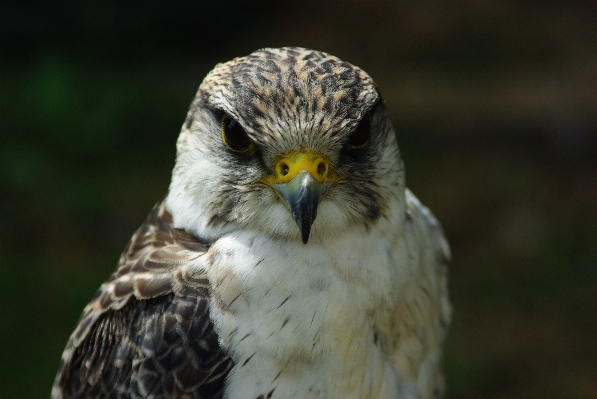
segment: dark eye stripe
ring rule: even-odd
[[[253,149],[254,145],[248,136],[246,132],[239,123],[229,116],[224,116],[222,119],[222,139],[227,148],[236,152],[247,152]]]

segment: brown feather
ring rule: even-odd
[[[205,275],[180,268],[190,258],[206,251],[210,246],[182,230],[172,228],[172,217],[160,202],[153,208],[146,221],[135,233],[122,255],[115,273],[103,284],[85,309],[66,347],[52,393],[52,398],[163,398],[222,398],[225,377],[233,365],[232,360],[219,348],[218,339],[209,316],[209,284]]]

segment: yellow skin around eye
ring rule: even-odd
[[[352,149],[360,149],[364,147],[368,144],[369,140],[369,134],[367,131],[367,137],[364,143],[359,145],[353,145],[349,143],[349,147]]]
[[[353,149],[360,149],[364,147],[368,144],[369,139],[368,139],[362,144],[357,146],[349,144],[350,148]]]
[[[222,118],[221,127],[221,134],[222,140],[226,147],[230,150],[239,153],[247,153],[253,151],[255,145],[251,142],[249,146],[246,149],[242,150],[237,149],[231,146],[228,142],[226,138],[225,129],[225,125],[228,121],[232,119],[232,118],[226,116]]]

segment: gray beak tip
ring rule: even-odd
[[[303,235],[302,242],[305,246],[308,242],[308,236],[305,240],[305,238]]]
[[[286,183],[278,183],[273,185],[274,190],[277,192],[282,201],[288,208],[291,212],[292,216],[300,231],[302,243],[307,244],[309,238],[311,227],[317,215],[317,208],[329,185],[324,182],[318,182],[306,171],[300,172],[290,181]]]

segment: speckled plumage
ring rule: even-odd
[[[177,159],[167,199],[155,208],[122,255],[116,271],[87,306],[65,350],[52,395],[56,398],[392,398],[433,398],[442,396],[441,346],[450,317],[446,272],[449,249],[437,221],[405,186],[403,168],[394,133],[377,89],[367,73],[331,55],[301,48],[265,49],[217,66],[206,77],[192,103],[177,144]],[[307,245],[303,244],[293,216],[263,177],[275,175],[277,159],[296,152],[320,153],[334,178],[318,206]],[[231,118],[240,124],[252,143],[251,151],[237,153],[223,142],[222,117]],[[369,137],[364,146],[350,146],[351,135],[366,118]]]

